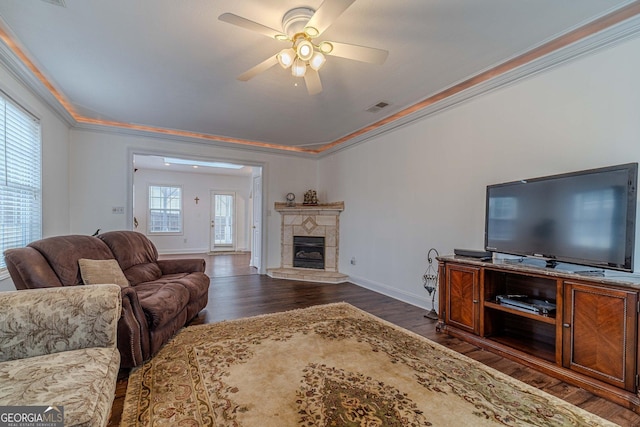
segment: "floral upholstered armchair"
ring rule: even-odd
[[[111,284],[86,286],[64,287],[6,292],[0,292],[0,406],[63,406],[65,426],[106,426],[114,397],[120,361],[120,355],[117,347],[117,327],[121,312],[120,286]]]

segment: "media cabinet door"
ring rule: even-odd
[[[473,267],[447,264],[445,273],[446,281],[446,299],[447,303],[445,323],[458,328],[479,335],[479,279],[480,269]]]
[[[564,281],[565,304],[563,330],[563,366],[635,393],[635,381],[636,371],[635,366],[637,342],[637,310],[638,292],[619,289],[613,289],[574,282]]]

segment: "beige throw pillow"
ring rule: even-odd
[[[103,260],[79,259],[78,261],[82,279],[85,285],[112,283],[125,287],[130,285],[119,265],[115,259]]]

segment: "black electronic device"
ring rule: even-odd
[[[486,258],[490,259],[492,257],[492,253],[488,251],[483,250],[461,249],[454,249],[454,254],[460,256],[470,257],[475,258]]]
[[[496,298],[496,302],[501,305],[503,305],[516,310],[539,314],[545,316],[553,315],[556,310],[556,304],[548,301],[528,297],[527,295],[498,295]]]
[[[547,267],[554,267],[557,262],[563,262],[633,272],[633,258],[634,254],[638,164],[632,163],[487,186],[485,229],[485,249],[496,252],[524,256],[532,256],[547,260]]]

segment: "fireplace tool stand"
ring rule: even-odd
[[[438,272],[437,268],[433,266],[433,259],[431,254],[434,252],[436,256],[440,256],[438,252],[435,248],[431,248],[428,252],[427,258],[428,262],[428,267],[422,277],[423,281],[423,286],[427,291],[429,296],[432,296],[431,303],[431,309],[423,316],[433,320],[438,320],[438,314],[434,308],[434,304],[436,292],[438,285]]]

